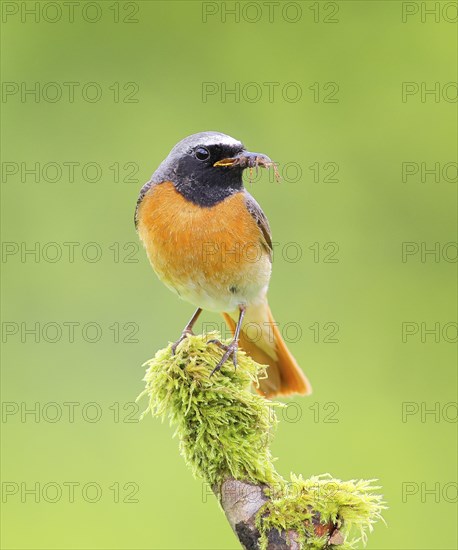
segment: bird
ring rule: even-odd
[[[267,155],[247,151],[242,142],[221,132],[205,131],[188,136],[177,143],[140,191],[135,210],[135,226],[153,269],[161,281],[181,298],[198,308],[172,347],[173,355],[184,339],[191,334],[194,325],[203,310],[222,313],[233,334],[233,340],[227,345],[216,339],[207,341],[223,349],[222,357],[211,374],[215,374],[228,359],[237,367],[237,353],[239,346],[255,361],[267,367],[267,377],[259,381],[257,391],[268,398],[295,394],[306,395],[311,394],[311,385],[287,347],[270,310],[267,299],[267,292],[272,270],[273,245],[270,227],[266,216],[257,202],[245,188],[242,175],[245,169],[276,166]]]

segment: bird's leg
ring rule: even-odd
[[[245,305],[239,305],[239,317],[232,342],[227,346],[223,344],[217,340],[211,340],[207,343],[215,343],[219,347],[225,351],[221,359],[213,370],[210,375],[211,376],[216,372],[220,370],[223,364],[232,356],[232,361],[236,369],[237,365],[237,360],[238,342],[241,328],[246,309]]]
[[[180,337],[172,346],[172,354],[175,355],[178,346],[188,335],[192,335],[193,334],[192,330],[193,326],[197,320],[202,310],[201,308],[197,308],[192,317],[188,323],[185,327]]]

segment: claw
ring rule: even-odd
[[[189,336],[187,335],[193,335],[193,332],[190,330],[185,330],[177,341],[173,344],[171,349],[173,357],[176,353],[176,350],[179,344]]]
[[[211,373],[210,377],[215,373],[219,371],[224,363],[231,357],[235,370],[237,367],[237,359],[238,343],[240,331],[245,313],[246,305],[240,305],[239,308],[240,312],[238,321],[232,342],[227,346],[223,344],[218,340],[210,340],[209,344],[210,343],[215,343],[219,347],[225,351],[221,359]]]
[[[237,366],[237,358],[238,344],[235,340],[228,346],[226,346],[220,342],[219,343],[221,349],[226,349],[226,350],[221,359],[210,374],[210,378],[214,374],[219,371],[225,362],[232,356],[232,361],[236,370]],[[213,342],[217,343],[218,341]]]
[[[178,345],[189,335],[193,335],[192,328],[199,316],[202,310],[201,308],[197,308],[192,317],[182,332],[182,333],[179,339],[173,344],[171,349],[172,353],[172,355],[175,355]]]
[[[224,344],[220,341],[217,339],[212,339],[208,341],[207,340],[207,344],[214,344],[218,346],[221,349],[227,352],[228,346]]]

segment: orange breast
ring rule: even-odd
[[[235,293],[249,294],[267,285],[270,275],[270,264],[261,233],[256,222],[247,210],[243,192],[238,192],[212,207],[201,207],[186,200],[175,188],[171,182],[165,182],[153,187],[145,196],[140,206],[138,216],[138,232],[145,246],[152,265],[160,278],[168,285],[182,294],[188,290],[197,294],[202,291],[208,294]],[[197,303],[199,298],[193,299],[188,300]]]

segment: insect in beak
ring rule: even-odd
[[[256,168],[256,173],[258,173],[258,167],[268,168],[273,168],[277,183],[280,179],[280,177],[277,166],[269,157],[263,154],[244,151],[234,157],[222,159],[213,164],[214,167],[235,167],[237,166],[243,169],[249,168],[249,180],[251,184],[252,178],[253,168]]]

